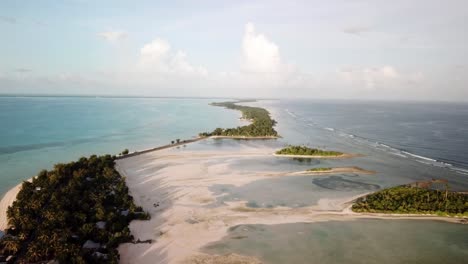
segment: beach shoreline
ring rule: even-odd
[[[220,156],[221,152],[207,151],[184,151],[175,153],[165,150],[118,161],[117,166],[120,173],[126,177],[127,184],[136,204],[143,207],[152,217],[149,222],[135,221],[130,224],[130,230],[136,239],[144,240],[151,239],[153,244],[120,244],[121,263],[180,263],[204,253],[200,250],[208,244],[219,240],[226,236],[230,227],[245,224],[265,224],[269,225],[301,222],[308,223],[327,221],[346,221],[362,219],[392,219],[433,220],[454,223],[459,223],[462,218],[427,215],[415,215],[358,213],[351,211],[352,201],[369,193],[350,197],[335,199],[321,199],[317,204],[303,207],[287,207],[283,206],[256,208],[247,206],[247,201],[226,201],[220,206],[208,206],[223,194],[214,194],[209,187],[218,184],[243,186],[255,181],[273,176],[302,175],[308,174],[315,175],[324,174],[324,172],[309,172],[305,171],[293,172],[241,172],[234,170],[225,163],[221,162],[213,163],[213,159]],[[271,150],[263,148],[257,149],[246,148],[238,152],[222,152],[224,158],[249,158],[255,156],[271,156]],[[351,170],[357,171],[355,167],[343,167],[331,172],[325,172],[326,174],[341,173]],[[156,201],[159,207],[153,207]],[[361,173],[367,171],[360,169]]]
[[[131,221],[130,228],[136,240],[153,240],[154,244],[120,244],[121,263],[155,263],[176,263],[183,262],[197,256],[205,256],[201,250],[207,244],[220,240],[227,234],[230,227],[245,224],[265,224],[269,225],[304,222],[309,223],[328,221],[349,221],[361,219],[387,219],[428,220],[458,223],[467,218],[417,214],[359,213],[351,211],[353,201],[369,193],[343,199],[325,199],[316,205],[295,208],[289,207],[259,208],[247,207],[247,201],[226,202],[224,206],[211,208],[206,206],[216,200],[218,196],[208,189],[214,184],[230,184],[236,186],[242,186],[254,181],[275,177],[307,175],[318,176],[325,174],[353,173],[364,174],[374,174],[375,172],[356,167],[338,167],[325,171],[259,172],[248,175],[234,171],[224,164],[217,164],[207,169],[198,163],[202,160],[209,160],[215,157],[245,158],[271,155],[271,149],[264,147],[260,148],[246,148],[239,152],[225,151],[193,151],[173,152],[170,148],[166,148],[123,158],[116,160],[116,168],[122,176],[126,177],[126,181],[130,194],[135,198],[135,203],[151,214],[152,219],[148,221]],[[7,208],[13,203],[21,188],[22,182],[8,191],[0,202],[0,230],[5,230],[8,226],[6,215]],[[154,169],[159,163],[164,164],[169,161],[175,162],[173,166]],[[154,208],[154,201],[160,202],[161,206]],[[164,248],[166,253],[162,254],[160,250]]]
[[[7,213],[8,207],[12,205],[21,189],[23,182],[22,182],[7,191],[0,201],[0,231],[4,231],[8,228],[8,224]],[[33,177],[29,179],[25,181],[32,181]]]

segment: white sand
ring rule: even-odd
[[[8,191],[3,197],[0,202],[0,230],[3,231],[7,228],[8,228],[7,214],[7,210],[9,206],[11,206],[16,199],[17,194],[18,194],[21,189],[22,183],[20,183]],[[31,182],[31,179],[27,180]]]
[[[360,218],[411,219],[435,219],[456,222],[456,218],[450,218],[414,215],[360,214],[351,212],[349,202],[357,197],[351,197],[340,199],[322,199],[314,206],[299,208],[278,207],[274,208],[251,208],[246,206],[244,201],[229,202],[226,206],[216,207],[206,206],[218,198],[208,189],[215,184],[227,184],[241,186],[257,180],[276,177],[304,174],[304,172],[280,173],[273,171],[250,171],[240,168],[233,169],[229,164],[237,159],[265,156],[271,156],[273,149],[245,148],[235,152],[223,151],[195,151],[167,149],[118,160],[117,168],[122,175],[126,176],[127,184],[136,204],[142,206],[153,218],[149,221],[132,221],[129,226],[136,240],[153,239],[153,244],[123,244],[119,246],[122,263],[220,263],[259,263],[254,259],[237,255],[213,256],[202,254],[199,250],[208,243],[217,241],[227,234],[228,228],[240,224],[272,224],[337,220],[351,220]],[[7,228],[6,209],[12,204],[20,190],[21,183],[6,193],[0,203],[0,230]],[[359,172],[355,167],[338,168],[335,173],[349,171]],[[311,175],[327,173],[309,173]],[[159,203],[158,208],[153,205]]]
[[[200,256],[199,250],[208,243],[219,240],[226,235],[229,227],[241,224],[272,224],[337,220],[349,220],[361,218],[411,218],[414,216],[362,214],[353,213],[349,207],[349,200],[357,197],[336,200],[332,199],[321,199],[317,205],[301,208],[278,207],[274,208],[251,208],[245,206],[245,201],[229,202],[226,206],[214,207],[206,206],[217,199],[208,188],[215,184],[229,184],[241,186],[256,180],[274,176],[286,176],[286,173],[249,171],[239,168],[233,169],[228,162],[236,159],[260,156],[271,156],[271,149],[261,149],[249,148],[233,153],[226,152],[190,151],[177,151],[165,150],[117,161],[118,170],[127,177],[127,185],[137,204],[142,206],[153,218],[149,221],[133,221],[130,225],[131,233],[139,240],[153,239],[153,244],[122,244],[119,248],[122,263],[185,263],[192,258],[196,264],[196,256]],[[419,216],[418,219],[437,219],[433,217]],[[154,207],[159,201],[160,207]]]

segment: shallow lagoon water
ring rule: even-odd
[[[3,125],[0,129],[0,195],[9,188],[17,184],[19,180],[29,178],[41,168],[49,168],[53,163],[70,160],[93,153],[116,153],[127,147],[133,150],[165,144],[176,138],[190,138],[199,132],[212,130],[216,127],[231,127],[240,125],[238,112],[207,105],[214,100],[122,98],[0,98],[0,119]],[[310,116],[309,120],[299,119],[289,114],[281,103],[261,102],[251,104],[265,106],[278,122],[277,129],[283,138],[275,140],[246,141],[242,140],[206,140],[173,150],[233,151],[246,147],[280,148],[289,144],[306,144],[310,146],[362,154],[362,157],[335,160],[313,159],[300,161],[288,158],[268,157],[258,157],[233,159],[215,158],[212,163],[227,162],[230,168],[246,172],[259,171],[292,172],[317,167],[337,167],[358,166],[368,170],[376,170],[376,175],[341,174],[337,175],[298,176],[260,180],[243,186],[217,185],[211,187],[214,194],[225,194],[219,198],[214,206],[221,206],[224,201],[240,200],[247,201],[250,207],[265,207],[284,206],[299,207],[317,204],[320,199],[337,199],[409,182],[434,178],[449,178],[453,190],[468,190],[468,177],[445,168],[403,157],[376,143],[356,139],[347,134],[325,129],[319,125],[310,124],[316,116],[302,109],[302,117]],[[228,253],[232,252],[260,257],[268,263],[359,263],[464,263],[468,257],[467,226],[428,221],[357,220],[346,222],[334,222],[264,226],[256,225],[242,226],[232,230],[227,238],[205,248],[208,253]],[[321,113],[316,122],[334,118]],[[457,134],[456,142],[465,142],[462,134]]]
[[[215,254],[235,253],[257,257],[268,263],[454,263],[465,263],[468,258],[468,227],[464,225],[433,221],[403,220],[372,220],[338,221],[276,225],[242,225],[231,230],[223,240],[213,243],[204,248],[205,252]],[[358,166],[367,170],[377,171],[375,175],[359,175],[351,174],[343,175],[299,176],[261,180],[239,187],[224,185],[213,186],[212,190],[217,194],[225,194],[217,198],[218,206],[222,206],[222,201],[239,200],[248,201],[247,206],[258,207],[290,206],[297,207],[317,204],[320,199],[337,199],[341,197],[350,197],[354,194],[366,192],[421,180],[429,180],[433,178],[448,178],[453,190],[468,190],[468,179],[466,175],[436,164],[427,164],[423,161],[401,156],[380,145],[358,140],[349,136],[308,124],[291,116],[276,102],[260,102],[250,104],[263,106],[270,110],[278,123],[277,129],[283,137],[275,142],[278,147],[290,144],[305,144],[310,146],[362,154],[363,156],[350,159],[313,159],[303,162],[287,158],[263,157],[231,161],[230,165],[233,169],[288,172],[298,171],[313,167],[339,167]]]
[[[247,201],[247,206],[268,208],[280,206],[293,207],[293,208],[317,205],[320,199],[337,199],[355,196],[364,193],[377,190],[380,186],[369,182],[368,176],[362,176],[354,174],[341,174],[330,176],[295,176],[277,177],[270,179],[258,180],[242,186],[238,187],[231,185],[214,185],[209,189],[216,195],[218,195],[217,204],[220,205],[224,202],[229,201]],[[337,210],[341,208],[333,208]]]
[[[433,221],[397,220],[380,220],[362,219],[351,221],[337,221],[272,225],[243,225],[232,227],[227,236],[220,241],[207,245],[204,249],[205,253],[218,254],[234,253],[256,257],[269,264],[277,264],[288,263],[292,264],[313,263],[325,264],[330,263],[432,263],[436,264],[445,263],[465,263],[468,258],[468,228],[463,225]]]

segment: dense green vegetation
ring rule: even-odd
[[[124,149],[120,154],[121,155],[125,155],[129,154],[129,150],[128,149]]]
[[[94,155],[88,158],[82,158],[77,161],[66,164],[56,164],[51,171],[42,171],[30,182],[24,182],[15,202],[8,209],[7,216],[11,227],[0,241],[0,255],[6,256],[13,255],[19,263],[31,263],[46,262],[53,259],[57,260],[61,263],[118,263],[119,255],[116,249],[119,243],[128,242],[133,240],[128,227],[129,222],[134,219],[149,219],[149,215],[133,203],[133,198],[129,195],[125,180],[114,168],[114,158],[109,155],[98,157]]]
[[[447,190],[443,191],[407,186],[398,186],[373,193],[361,198],[357,199],[356,203],[352,206],[352,210],[356,212],[389,213],[414,213],[452,215],[468,215],[468,194],[464,193],[450,192]]]
[[[307,170],[307,171],[312,172],[323,172],[332,170],[332,168],[325,167],[321,167],[319,168],[312,168]]]
[[[277,151],[276,154],[281,155],[295,155],[314,156],[338,156],[343,155],[343,153],[335,151],[330,151],[311,148],[304,146],[289,146],[287,147]]]
[[[235,136],[246,137],[274,137],[279,136],[277,132],[274,128],[276,121],[271,118],[269,112],[265,109],[257,107],[252,107],[248,106],[236,105],[240,102],[223,102],[219,103],[213,103],[210,105],[224,107],[229,109],[238,110],[242,112],[242,118],[249,120],[252,122],[250,125],[234,128],[222,129],[224,128],[216,128],[213,132],[207,133],[209,132],[200,133],[200,136],[230,136],[237,137]],[[246,101],[239,101],[242,102],[248,102]]]

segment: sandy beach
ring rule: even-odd
[[[22,183],[20,183],[8,191],[3,197],[0,201],[0,231],[4,231],[8,226],[7,215],[7,211],[8,207],[12,205],[15,200],[17,195],[21,189]],[[30,181],[31,179],[27,180]]]
[[[246,206],[246,201],[234,201],[226,202],[221,206],[211,206],[216,199],[226,194],[215,194],[208,188],[216,184],[227,184],[237,186],[242,186],[255,181],[275,176],[280,177],[292,174],[271,171],[252,171],[232,169],[227,162],[216,159],[229,160],[262,156],[271,156],[273,149],[244,147],[238,151],[232,152],[217,151],[163,150],[116,161],[119,172],[126,177],[128,187],[137,204],[143,207],[152,217],[150,221],[133,221],[129,226],[136,239],[144,240],[153,239],[153,244],[122,244],[119,248],[122,263],[228,263],[237,259],[241,261],[243,257],[234,255],[224,256],[209,256],[200,252],[201,248],[211,242],[219,240],[226,235],[229,227],[242,224],[273,224],[338,220],[351,220],[363,218],[402,219],[426,219],[456,222],[460,219],[453,218],[413,215],[364,214],[355,213],[350,210],[350,202],[359,196],[336,199],[321,199],[317,205],[295,208],[285,207],[263,208],[254,208]],[[356,173],[372,174],[368,171],[351,167],[344,167],[328,173],[341,173],[349,171]],[[255,259],[246,259],[243,263],[258,263]],[[295,172],[294,174],[303,174],[306,172]],[[308,172],[309,175],[322,174]]]
[[[243,224],[280,224],[304,222],[335,221],[348,221],[365,218],[384,219],[403,219],[436,220],[451,222],[460,222],[460,218],[443,217],[428,215],[418,215],[355,213],[351,211],[351,202],[366,193],[337,199],[323,198],[315,205],[303,207],[291,207],[281,206],[270,208],[255,208],[247,206],[247,201],[230,201],[215,205],[216,200],[227,193],[216,194],[209,188],[214,185],[221,184],[241,187],[255,181],[280,177],[302,176],[319,177],[330,174],[351,173],[365,175],[371,175],[376,172],[353,166],[332,168],[326,171],[290,171],[286,172],[234,169],[229,163],[241,159],[250,159],[258,157],[271,157],[272,149],[264,147],[259,148],[245,146],[237,150],[196,151],[185,149],[166,148],[116,160],[116,168],[125,177],[130,193],[134,198],[136,204],[142,206],[151,216],[151,221],[132,221],[129,227],[136,240],[153,240],[151,244],[144,243],[138,244],[126,243],[119,246],[122,263],[261,263],[258,259],[232,254],[221,256],[203,254],[200,249],[208,244],[222,239],[227,233],[230,227]],[[21,183],[7,192],[0,202],[0,230],[7,228],[6,209],[12,204],[21,188]]]

